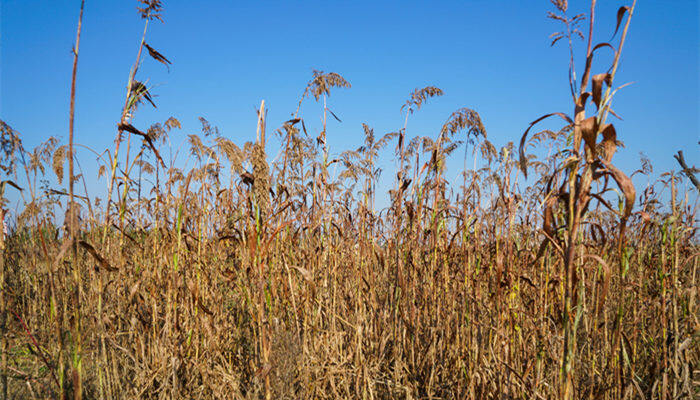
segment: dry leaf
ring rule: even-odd
[[[604,124],[601,128],[603,139],[601,143],[603,150],[603,156],[606,162],[610,162],[615,152],[617,147],[616,130],[612,124]]]
[[[144,46],[148,49],[149,55],[157,61],[163,63],[167,67],[169,72],[169,67],[172,63],[165,57],[160,53],[144,42]]]
[[[614,37],[618,31],[623,18],[626,12],[630,10],[628,6],[623,6],[618,9],[617,14],[617,18],[616,27],[612,37]]]
[[[78,243],[97,261],[100,267],[108,271],[117,271],[118,269],[110,265],[108,261],[101,256],[92,245],[87,242],[81,239]]]
[[[592,100],[598,108],[600,108],[600,104],[602,97],[602,90],[603,82],[606,82],[609,86],[611,82],[611,76],[608,72],[603,74],[597,74],[593,76],[592,81]]]
[[[552,116],[559,116],[570,124],[574,124],[572,120],[568,115],[558,112],[553,113],[547,114],[531,122],[529,126],[524,133],[521,138],[519,149],[520,163],[520,167],[526,179],[527,177],[527,158],[526,160],[524,149],[528,133],[534,125],[543,120]]]

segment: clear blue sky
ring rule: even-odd
[[[158,110],[141,107],[133,123],[141,128],[175,115],[183,124],[183,135],[200,131],[197,117],[203,116],[239,145],[255,138],[255,109],[264,98],[269,106],[268,126],[276,128],[291,115],[313,68],[341,73],[354,86],[333,92],[328,105],[344,122],[329,122],[329,147],[334,154],[361,144],[363,121],[380,133],[398,130],[404,122],[400,107],[414,88],[431,84],[444,89],[445,96],[430,103],[409,121],[408,136],[435,134],[451,112],[465,105],[480,112],[491,140],[497,147],[518,140],[530,121],[549,111],[572,112],[566,71],[568,50],[561,44],[551,49],[549,35],[561,27],[544,16],[552,8],[548,0],[508,1],[366,1],[340,2],[254,1],[250,2],[165,0],[164,23],[152,23],[146,40],[174,63],[170,71],[148,58],[139,71],[139,79],[153,84]],[[639,151],[651,157],[657,173],[678,168],[671,155],[683,148],[689,162],[700,166],[700,110],[698,0],[639,0],[615,83],[636,82],[618,93],[613,106],[625,120],[616,122],[618,136],[627,146],[616,155],[617,165],[630,173],[639,166]],[[54,135],[67,142],[70,75],[79,1],[2,0],[0,117],[21,132],[28,148]],[[136,0],[86,0],[77,83],[76,140],[99,151],[112,146],[129,73],[144,24],[136,12]],[[608,40],[613,32],[616,8],[631,1],[599,1],[595,42]],[[318,106],[311,101],[304,104],[309,128],[318,130]],[[603,72],[609,66],[609,54],[599,57],[596,71]],[[587,1],[571,1],[572,12],[587,11]],[[80,156],[87,166],[94,157],[83,151]],[[462,164],[460,155],[451,167],[455,175]],[[384,162],[393,171],[389,150]],[[90,194],[104,196],[104,188]]]

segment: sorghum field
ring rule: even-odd
[[[143,63],[171,64],[167,56],[148,43],[149,26],[163,21],[164,4],[158,0],[140,0],[134,18],[142,18],[145,27],[127,83],[123,109],[115,111],[115,146],[93,151],[101,165],[98,171],[83,171],[74,155],[82,138],[73,138],[73,116],[81,21],[76,27],[68,143],[51,138],[35,149],[24,148],[22,134],[1,120],[2,202],[7,207],[9,195],[22,199],[20,212],[0,240],[1,398],[294,399],[691,399],[700,396],[700,325],[698,309],[698,183],[682,152],[677,155],[680,171],[657,174],[646,188],[633,185],[632,176],[652,173],[651,160],[628,172],[616,167],[615,155],[628,133],[616,130],[611,98],[625,102],[614,80],[637,1],[622,1],[613,27],[595,25],[596,0],[585,14],[570,16],[566,0],[552,1],[550,16],[562,29],[551,38],[560,47],[581,39],[587,48],[576,73],[571,63],[571,102],[544,116],[533,115],[509,144],[498,148],[490,142],[477,109],[460,108],[426,137],[407,134],[408,119],[443,91],[433,86],[409,90],[405,105],[398,104],[406,124],[385,135],[364,124],[364,145],[354,150],[329,152],[325,121],[338,118],[325,104],[332,92],[353,90],[339,73],[313,71],[291,119],[280,126],[267,126],[265,101],[258,107],[255,141],[237,144],[203,120],[201,135],[189,134],[184,148],[174,148],[171,139],[185,135],[176,117],[147,126],[136,125],[133,115],[156,100],[137,68]],[[484,163],[477,169],[466,168],[458,181],[445,179],[446,159],[464,145]],[[387,152],[397,161],[390,188],[378,184],[377,158]],[[311,131],[303,119],[305,108],[322,109],[323,129]],[[101,193],[89,193],[84,174],[100,174]],[[557,131],[537,128],[544,119],[562,122]],[[596,62],[596,53],[613,52],[612,65]],[[278,158],[268,150],[272,140],[283,149]],[[544,149],[545,158],[533,157],[533,149]],[[377,207],[377,197],[388,199],[384,208]]]

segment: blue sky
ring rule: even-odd
[[[313,68],[341,73],[353,87],[332,92],[328,105],[344,122],[329,122],[328,135],[331,154],[361,145],[363,121],[380,133],[395,131],[404,125],[400,107],[414,88],[435,84],[446,92],[409,119],[408,135],[435,135],[451,112],[465,106],[480,112],[490,139],[497,147],[518,140],[530,121],[552,111],[572,112],[567,75],[568,50],[562,44],[551,48],[549,35],[561,27],[544,16],[552,8],[548,0],[510,1],[474,1],[236,2],[226,1],[165,1],[164,24],[158,22],[150,26],[146,41],[174,62],[170,70],[150,59],[144,61],[137,77],[152,86],[158,108],[141,107],[133,123],[140,129],[173,116],[182,121],[182,136],[200,131],[199,116],[203,116],[239,145],[255,138],[255,109],[263,98],[269,106],[268,127],[275,128],[290,117]],[[632,23],[615,84],[635,82],[617,93],[613,107],[625,120],[616,122],[618,136],[627,146],[616,155],[616,164],[628,173],[639,167],[639,152],[644,152],[652,161],[657,173],[678,168],[672,155],[683,148],[690,163],[700,164],[700,110],[698,0],[639,1]],[[2,0],[0,37],[0,117],[21,133],[27,147],[33,147],[53,134],[67,143],[70,75],[79,1]],[[76,141],[100,151],[112,147],[129,71],[134,60],[144,23],[136,14],[136,0],[105,1],[86,0],[77,79]],[[598,8],[595,42],[608,40],[613,32],[616,8],[629,2],[603,0]],[[308,127],[317,132],[319,105],[309,101],[304,104]],[[104,185],[90,176],[91,195],[104,196]],[[612,57],[601,51],[595,71],[604,72]],[[571,1],[571,12],[588,11],[586,1]],[[94,162],[94,156],[83,150],[80,158],[87,170]],[[459,155],[450,166],[454,177],[463,163]],[[393,172],[389,149],[382,162]],[[585,50],[578,44],[578,54]]]

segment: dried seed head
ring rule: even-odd
[[[62,184],[64,168],[64,163],[66,156],[66,145],[57,148],[53,155],[53,160],[52,164],[53,170],[57,177],[59,185]]]
[[[308,93],[314,96],[315,100],[319,100],[322,95],[330,96],[330,89],[334,87],[345,88],[350,88],[351,84],[345,80],[342,76],[334,72],[327,73],[317,70],[313,70],[313,77],[309,82],[302,98]]]
[[[152,20],[157,19],[162,22],[162,0],[138,0],[142,5],[141,7],[137,7],[138,12],[143,19],[147,19]]]
[[[416,89],[411,93],[410,97],[406,102],[401,108],[400,110],[407,109],[410,114],[420,109],[424,102],[429,98],[434,97],[438,97],[443,95],[443,91],[439,88],[432,86],[428,86],[421,89]]]
[[[253,168],[253,174],[254,178],[253,183],[253,187],[255,198],[262,218],[265,215],[268,207],[270,186],[269,177],[269,169],[264,148],[261,144],[257,143],[252,146],[252,155],[251,159]]]

